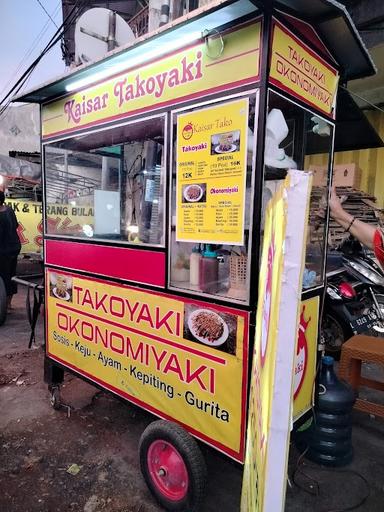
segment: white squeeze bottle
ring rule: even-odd
[[[190,256],[190,284],[193,286],[199,286],[199,268],[200,264],[201,256],[199,245],[195,245],[192,250],[192,252]]]

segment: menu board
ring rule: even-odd
[[[180,241],[238,245],[244,245],[244,226],[248,125],[248,97],[216,106],[197,110],[179,115],[177,121],[176,214],[176,240]]]

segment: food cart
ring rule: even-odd
[[[149,486],[162,505],[172,510],[198,510],[204,485],[204,461],[192,436],[240,462],[244,461],[250,357],[254,335],[260,251],[264,207],[289,168],[307,169],[313,154],[328,154],[327,178],[322,188],[313,192],[327,197],[332,162],[338,82],[374,73],[374,67],[346,11],[334,2],[286,0],[273,7],[270,2],[244,0],[216,1],[137,40],[132,45],[112,51],[102,60],[77,68],[62,77],[21,96],[16,100],[40,103],[44,180],[44,244],[46,328],[45,378],[50,385],[52,404],[57,406],[64,369],[166,420],[152,423],[143,434],[140,444],[141,469]],[[318,343],[319,308],[324,287],[327,225],[311,210],[303,285],[302,306],[294,381],[294,420],[311,409]]]

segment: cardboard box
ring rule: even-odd
[[[361,178],[362,172],[360,168],[354,163],[349,163],[345,164],[334,165],[333,172],[333,185],[340,187],[351,187],[359,190],[360,188]]]
[[[313,175],[313,186],[320,187],[325,187],[327,184],[327,171],[328,171],[327,167],[319,165],[310,165],[309,167],[309,171],[311,171]]]

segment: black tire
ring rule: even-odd
[[[0,326],[3,325],[6,319],[7,315],[7,296],[5,287],[3,279],[0,276]]]
[[[374,326],[371,330],[371,334],[378,337],[384,337],[384,321],[379,320],[376,326]],[[380,294],[376,294],[376,299],[381,312],[382,318],[384,315],[384,295]]]
[[[327,355],[332,355],[337,361],[340,357],[340,355],[342,344],[350,338],[353,334],[351,329],[344,320],[343,320],[336,315],[325,312],[321,324],[322,333],[325,343],[325,351]]]
[[[205,493],[205,488],[207,477],[207,473],[205,461],[197,444],[190,434],[177,424],[168,421],[160,420],[151,423],[145,430],[140,439],[139,447],[140,465],[143,476],[150,490],[157,500],[166,510],[173,511],[197,512],[201,511],[201,506]],[[148,461],[152,450],[154,446],[160,446],[161,441],[164,441],[164,447],[171,445],[171,449],[176,450],[181,458],[187,472],[188,478],[185,494],[181,499],[171,499],[162,491],[161,486],[155,480],[152,474],[149,465],[153,463]]]

